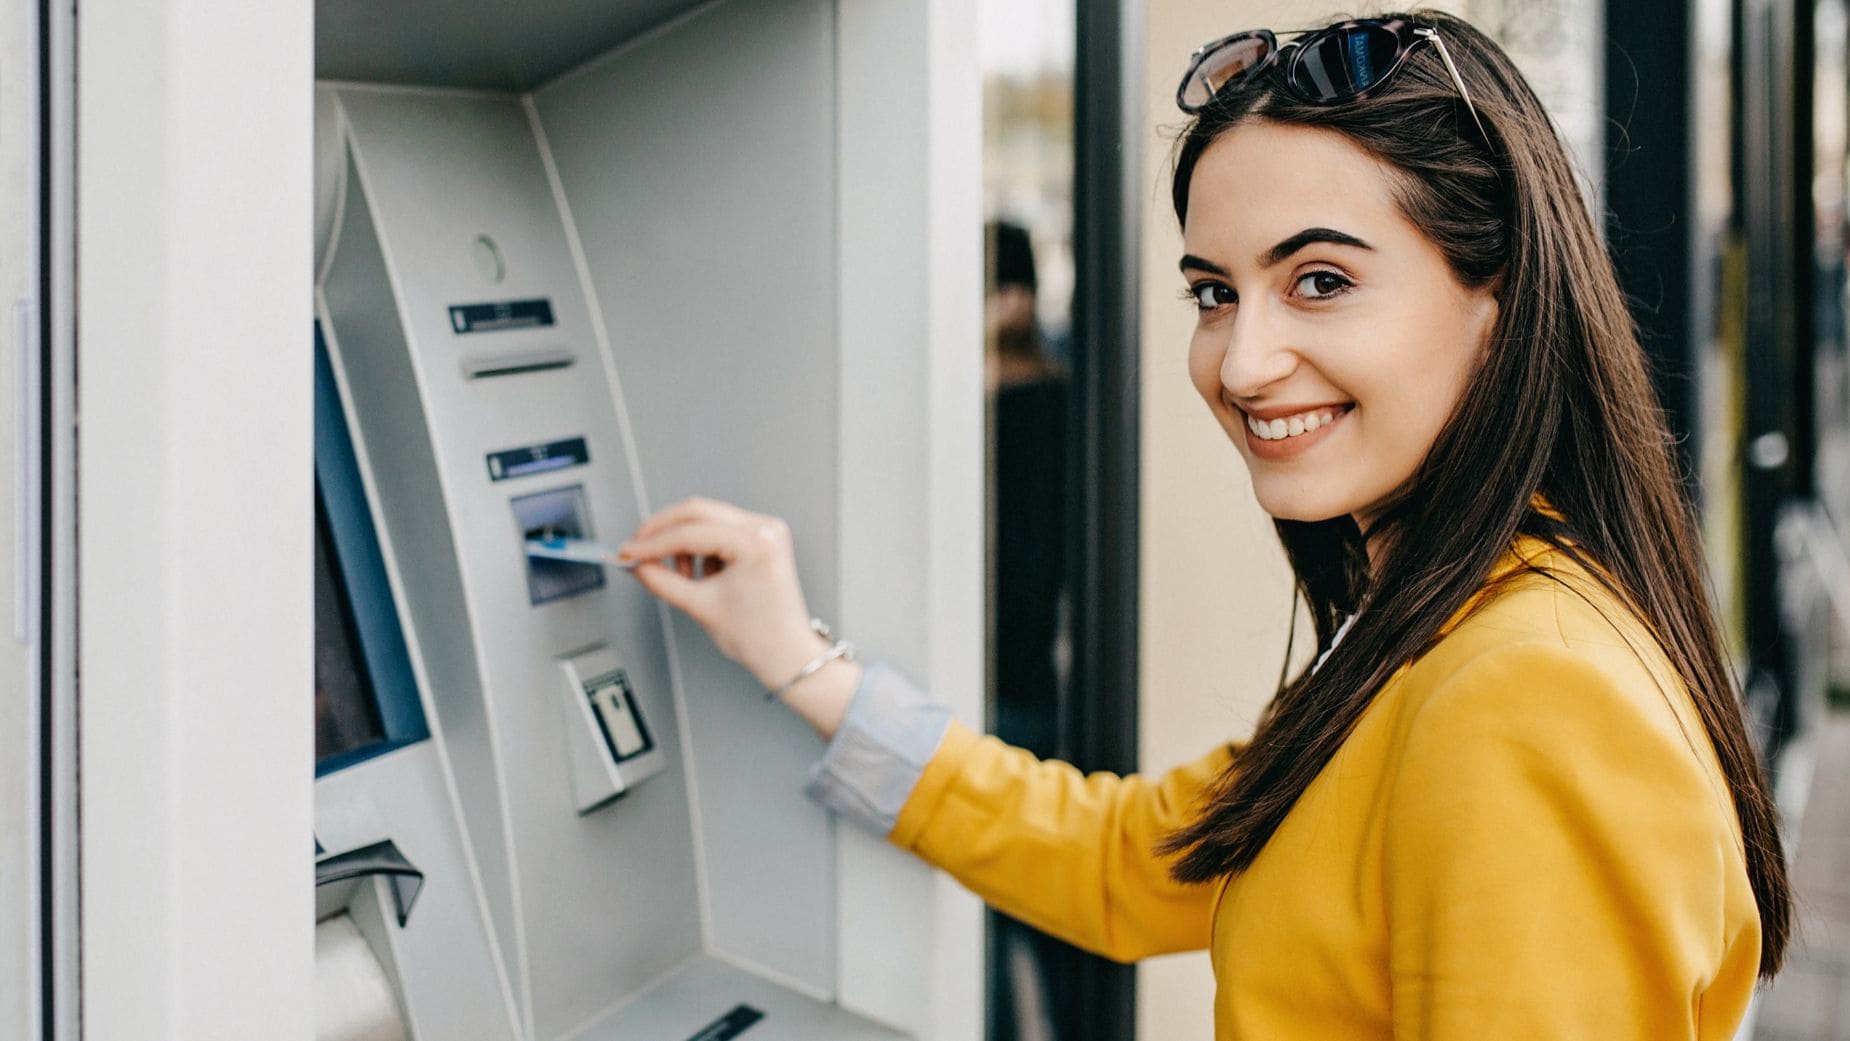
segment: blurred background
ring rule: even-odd
[[[1359,12],[1326,4],[996,0],[982,4],[991,540],[991,725],[1006,738],[1089,769],[1159,771],[1249,730],[1276,683],[1290,616],[1290,580],[1269,523],[1253,502],[1239,461],[1194,395],[1183,366],[1193,311],[1174,301],[1180,238],[1167,202],[1169,149],[1183,118],[1172,103],[1175,82],[1196,45],[1244,28],[1310,28]],[[1785,974],[1761,996],[1741,1037],[1773,1041],[1850,1039],[1850,557],[1850,368],[1846,368],[1845,225],[1850,33],[1843,0],[1473,0],[1436,6],[1473,20],[1511,52],[1544,100],[1574,153],[1641,329],[1704,528],[1714,588],[1759,742],[1776,775],[1799,887],[1800,936]],[[1209,1037],[1212,982],[1204,955],[1156,959],[1131,969],[1107,965],[992,915],[989,1036],[993,1040]]]

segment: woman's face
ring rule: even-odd
[[[1497,313],[1492,291],[1461,286],[1437,247],[1403,216],[1392,195],[1389,168],[1335,131],[1252,121],[1225,132],[1204,151],[1191,179],[1181,269],[1199,316],[1189,355],[1190,378],[1248,465],[1256,499],[1275,518],[1312,521],[1350,514],[1366,525],[1377,507],[1413,475],[1455,407],[1483,352]]]

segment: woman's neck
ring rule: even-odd
[[[1371,579],[1378,574],[1387,548],[1387,538],[1384,532],[1370,536],[1370,528],[1379,518],[1379,514],[1371,510],[1364,510],[1352,513],[1352,519],[1361,535],[1368,562]]]

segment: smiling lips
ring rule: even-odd
[[[1248,446],[1257,457],[1272,459],[1280,459],[1296,455],[1322,439],[1318,434],[1328,430],[1351,410],[1352,405],[1318,407],[1295,413],[1280,415],[1262,419],[1241,410],[1246,421]]]
[[[1250,414],[1246,414],[1247,426],[1255,436],[1264,441],[1277,441],[1300,436],[1317,430],[1334,422],[1337,417],[1347,411],[1346,407],[1324,407],[1268,420],[1259,419]]]

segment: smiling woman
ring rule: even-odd
[[[1172,191],[1184,238],[1185,301],[1199,312],[1188,356],[1192,382],[1247,466],[1258,501],[1273,517],[1316,631],[1317,660],[1281,685],[1253,736],[1160,777],[1088,775],[971,733],[889,667],[840,662],[840,648],[810,630],[783,525],[715,502],[685,502],[644,523],[625,552],[646,561],[637,579],[690,615],[831,742],[810,790],[819,799],[950,872],[1006,913],[1116,959],[1209,947],[1217,982],[1217,1037],[1469,1040],[1493,1037],[1721,1040],[1733,1036],[1757,979],[1777,972],[1788,939],[1790,898],[1773,809],[1732,688],[1664,423],[1610,265],[1550,119],[1503,51],[1468,24],[1441,13],[1348,21],[1283,42],[1264,29],[1221,37],[1195,54],[1177,96],[1195,119],[1182,134]],[[686,563],[717,556],[726,566],[700,581]]]
[[[1194,218],[1185,227],[1187,295],[1201,312],[1188,359],[1191,377],[1210,410],[1246,458],[1258,503],[1276,519],[1313,521],[1346,514],[1366,520],[1413,475],[1481,359],[1498,310],[1491,285],[1467,286],[1454,277],[1443,253],[1403,213],[1377,159],[1340,134],[1316,127],[1250,122],[1228,130],[1205,149],[1194,170]]]

